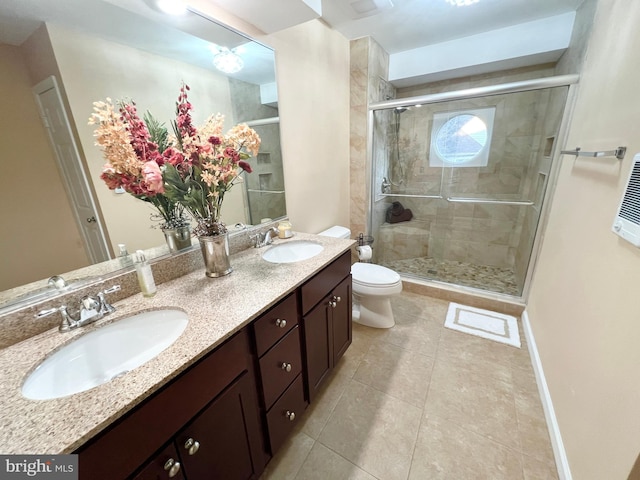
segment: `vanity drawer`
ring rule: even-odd
[[[304,315],[309,311],[321,300],[339,283],[350,273],[351,267],[351,251],[346,251],[342,255],[301,287],[302,314]]]
[[[253,325],[255,336],[257,352],[258,356],[261,356],[279,340],[296,326],[298,325],[298,313],[297,296],[294,292],[255,321]]]
[[[300,335],[297,324],[292,330],[259,360],[262,381],[265,407],[267,411],[282,393],[286,389],[302,370],[301,351]]]
[[[267,414],[267,421],[272,455],[274,455],[282,445],[290,433],[297,424],[308,404],[305,400],[302,375],[299,375],[291,385],[274,405]]]

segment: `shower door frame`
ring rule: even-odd
[[[558,87],[568,87],[568,90],[562,117],[551,155],[551,167],[544,194],[536,230],[521,295],[517,296],[482,290],[470,287],[421,278],[427,284],[441,284],[462,292],[526,302],[529,293],[531,280],[534,272],[541,246],[542,236],[547,224],[552,199],[559,174],[561,150],[566,141],[576,96],[579,74],[568,74],[541,78],[432,94],[388,100],[369,104],[367,123],[367,156],[369,160],[366,165],[367,207],[366,230],[371,236],[373,223],[373,199],[376,186],[374,182],[373,147],[374,117],[375,111],[393,108],[405,108],[418,105],[441,103],[509,93],[514,93]]]

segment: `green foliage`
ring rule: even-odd
[[[151,141],[157,144],[159,153],[163,153],[167,149],[169,145],[168,136],[168,131],[164,123],[160,123],[148,110],[144,115],[143,118],[148,130],[150,135]]]

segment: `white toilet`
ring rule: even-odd
[[[351,266],[353,289],[353,321],[363,325],[378,328],[391,328],[395,323],[390,300],[391,296],[400,293],[402,289],[402,282],[398,273],[388,268],[371,263],[357,262]],[[347,227],[335,226],[319,233],[320,235],[338,238],[350,238],[351,231]]]

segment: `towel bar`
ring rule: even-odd
[[[563,150],[559,153],[570,155],[589,157],[611,157],[615,156],[617,159],[622,160],[626,153],[627,147],[623,146],[620,146],[614,150],[608,151],[601,151],[589,152],[581,151],[581,147],[578,147],[574,150]]]

